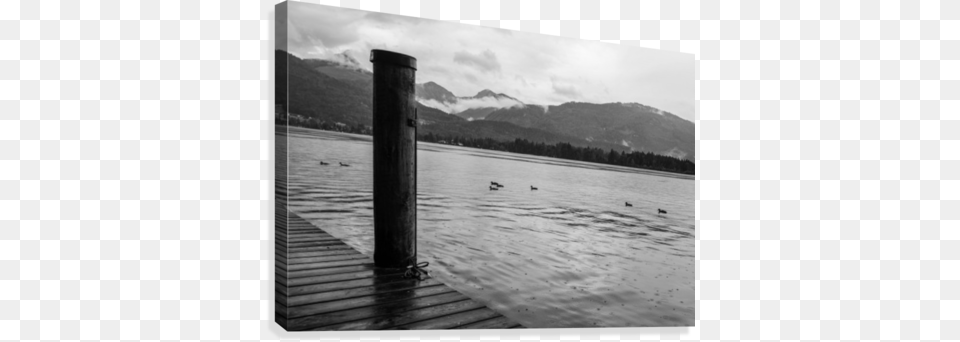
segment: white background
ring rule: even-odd
[[[960,339],[960,266],[960,1],[685,1],[449,1],[328,1],[324,4],[691,53],[698,55],[697,113],[698,321],[694,328],[580,329],[509,331],[378,332],[289,334],[272,323],[272,139],[272,12],[275,1],[73,1],[0,1],[0,340],[178,340],[182,339],[456,340],[818,340],[822,339],[921,340]]]

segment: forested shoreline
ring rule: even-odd
[[[695,175],[695,164],[688,160],[646,152],[623,152],[612,150],[606,151],[598,148],[574,146],[568,143],[559,143],[551,144],[532,142],[525,139],[517,138],[512,141],[500,141],[488,138],[469,138],[428,133],[418,134],[417,141],[439,143],[524,154],[550,157],[596,163],[685,174]],[[322,130],[368,135],[373,135],[370,127],[361,124],[336,126],[327,124],[320,124],[313,120],[303,120],[303,122],[291,117],[288,123],[292,126],[304,127]],[[286,123],[278,119],[275,123],[282,125]]]
[[[517,138],[513,141],[499,141],[488,138],[475,139],[458,137],[446,137],[429,133],[418,136],[418,141],[441,143],[469,147],[565,159],[661,171],[694,175],[695,171],[695,165],[692,161],[678,159],[673,157],[638,151],[628,152],[621,152],[613,150],[607,151],[598,148],[574,146],[568,143],[549,144],[532,142],[525,139]]]

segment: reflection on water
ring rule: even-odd
[[[528,327],[655,326],[693,325],[694,321],[694,181],[689,177],[572,161],[426,143],[418,143],[418,259],[430,262],[431,274],[456,289]],[[373,251],[372,184],[372,148],[370,137],[293,128],[289,131],[289,209],[370,256]],[[506,186],[497,191],[488,190],[491,180]],[[668,215],[657,215],[657,207],[669,211]],[[340,168],[338,161],[352,166]],[[321,160],[332,165],[320,166]]]

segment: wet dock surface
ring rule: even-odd
[[[404,276],[404,269],[387,269],[375,267],[372,259],[286,209],[281,200],[276,205],[275,259],[276,263],[275,317],[278,323],[289,331],[320,330],[398,330],[453,329],[494,329],[523,328],[519,324],[451,288],[434,278],[421,280]]]

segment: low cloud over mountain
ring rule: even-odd
[[[455,53],[453,61],[456,63],[472,67],[482,72],[492,72],[499,73],[501,69],[501,66],[495,53],[490,50],[486,50],[476,53],[471,53],[467,51],[460,51]]]

